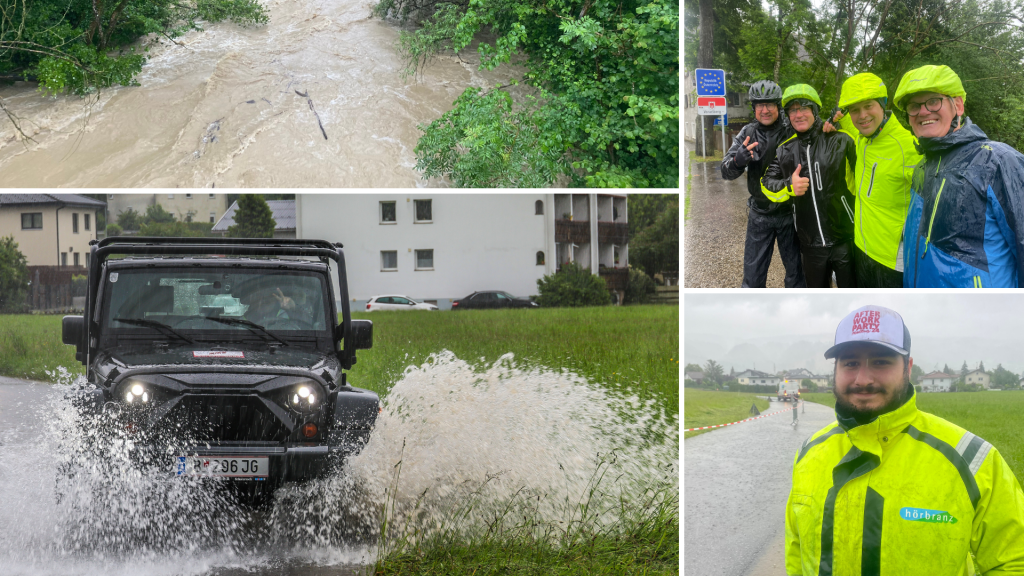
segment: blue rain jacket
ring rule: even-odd
[[[965,117],[965,125],[941,138],[922,138],[918,147],[926,159],[913,171],[911,203],[905,227],[904,250],[904,287],[1019,287],[1024,272],[1024,156],[1006,144],[989,140],[980,128]]]

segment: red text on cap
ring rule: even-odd
[[[880,311],[864,311],[855,314],[853,321],[852,334],[857,334],[867,332],[879,332],[880,326]]]

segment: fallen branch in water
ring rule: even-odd
[[[318,114],[315,109],[312,99],[308,95],[308,90],[305,94],[295,89],[295,93],[300,96],[306,98],[310,109],[314,114],[318,122],[321,131],[326,141],[328,138],[326,132],[324,128],[321,120]]]

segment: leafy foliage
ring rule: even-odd
[[[140,231],[140,235],[144,236],[163,237],[201,237],[212,236],[211,231],[213,224],[206,222],[195,222],[173,221],[169,222],[150,222],[143,225]]]
[[[265,24],[268,20],[267,12],[257,0],[0,0],[0,79],[37,79],[41,91],[52,94],[69,93],[80,95],[116,85],[134,85],[145,58],[130,45],[147,34],[159,34],[172,39],[191,30],[201,30],[201,23],[228,20],[243,26]]]
[[[724,371],[722,366],[714,360],[709,359],[705,365],[703,371],[705,378],[720,383],[724,376]]]
[[[175,215],[167,211],[158,203],[148,206],[147,208],[145,218],[146,222],[149,223],[163,224],[175,222]]]
[[[0,238],[0,312],[9,313],[22,311],[26,306],[29,276],[27,266],[27,259],[21,252],[18,245],[12,236]]]
[[[139,214],[139,212],[131,208],[118,213],[116,222],[118,226],[125,230],[139,230],[144,222],[143,216]]]
[[[118,236],[123,234],[123,230],[122,227],[115,223],[112,223],[107,225],[105,229],[107,237]]]
[[[633,303],[640,304],[645,303],[650,299],[650,295],[656,292],[655,281],[640,268],[631,265],[629,268],[629,274],[624,299],[625,303]]]
[[[493,69],[512,62],[513,55],[524,54],[527,59],[515,61],[527,68],[522,80],[537,91],[537,97],[514,103],[502,86],[486,92],[478,88],[467,89],[447,115],[421,129],[425,133],[417,147],[418,167],[430,176],[451,176],[461,186],[532,186],[553,184],[558,177],[573,185],[596,187],[678,187],[678,57],[678,3],[667,0],[554,0],[473,0],[467,4],[455,2],[428,3],[424,0],[383,0],[374,7],[376,15],[403,18],[426,12],[422,29],[401,37],[400,46],[409,61],[408,73],[423,67],[435,53],[465,49],[480,31],[491,31],[496,39],[479,43],[480,68]],[[497,160],[498,167],[476,172]],[[522,146],[508,144],[516,139],[524,139]],[[515,178],[514,169],[525,175]]]
[[[274,231],[276,226],[276,221],[273,217],[272,212],[266,200],[262,196],[245,194],[239,197],[234,217],[234,224],[228,228],[227,236],[241,238],[273,238]]]
[[[570,262],[562,265],[559,271],[537,280],[539,296],[536,300],[541,307],[568,307],[610,305],[612,297],[603,279],[574,262]]]
[[[674,197],[658,215],[654,222],[649,226],[643,229],[634,237],[630,241],[630,260],[651,273],[679,270],[679,240],[680,226],[678,197]]]

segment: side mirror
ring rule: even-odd
[[[84,316],[64,316],[62,322],[62,343],[69,345],[81,346],[85,330],[85,325]]]
[[[373,340],[373,324],[371,320],[351,320],[351,330],[352,342],[346,343],[346,349],[350,346],[354,349],[368,349],[372,348]]]

